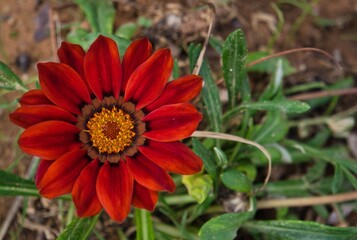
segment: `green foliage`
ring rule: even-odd
[[[303,221],[286,220],[282,221],[254,221],[245,223],[242,227],[245,231],[247,231],[257,238],[254,239],[279,240],[312,240],[310,239],[319,240],[351,240],[356,238],[357,234],[357,228],[352,227],[348,228],[344,228],[332,227],[313,222]]]
[[[238,231],[243,224],[254,217],[255,211],[251,209],[250,211],[237,213],[231,213],[223,214],[212,219],[205,223],[200,230],[199,235],[201,240],[207,240],[234,239],[236,236]],[[250,202],[253,204],[253,201]]]
[[[250,100],[250,89],[249,82],[247,79],[245,64],[246,64],[247,52],[246,42],[244,34],[242,30],[238,29],[229,35],[225,41],[223,46],[222,57],[223,67],[222,65],[223,74],[228,92],[228,101],[230,108],[233,108],[237,102],[238,96],[241,96],[243,102],[246,102]]]
[[[112,1],[108,0],[103,0],[99,1],[93,0],[75,0],[75,3],[78,4],[81,9],[84,13],[88,22],[91,26],[92,30],[96,33],[107,34],[112,34],[115,15],[115,10],[112,4]]]
[[[75,218],[64,230],[58,237],[57,240],[84,240],[88,239],[89,236],[93,230],[98,219],[99,215],[100,214],[96,215],[97,216],[86,218]]]
[[[0,171],[0,196],[39,196],[38,191],[33,181],[21,178],[15,174],[1,170]]]
[[[26,90],[26,88],[24,84],[20,78],[7,66],[4,62],[0,61],[0,90],[14,91],[15,90]]]
[[[153,226],[150,212],[147,211],[143,209],[135,209],[135,213],[136,233],[136,240],[154,240],[155,238]]]

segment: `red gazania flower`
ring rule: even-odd
[[[39,63],[38,67],[41,90],[31,90],[23,95],[20,101],[21,106],[10,115],[10,121],[26,129],[19,138],[19,146],[25,153],[41,157],[35,181],[41,195],[48,198],[54,198],[71,192],[79,217],[95,216],[103,207],[113,220],[122,222],[130,211],[131,204],[136,207],[153,210],[158,199],[158,191],[175,191],[175,185],[168,172],[179,174],[194,174],[202,169],[202,160],[180,141],[190,136],[196,129],[203,116],[189,103],[201,90],[202,80],[199,76],[189,75],[167,83],[173,68],[173,59],[168,49],[161,49],[152,54],[152,47],[148,39],[141,39],[133,42],[128,48],[121,63],[116,43],[108,37],[99,36],[90,47],[87,53],[78,45],[63,42],[58,51],[60,63]]]

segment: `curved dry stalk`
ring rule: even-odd
[[[265,209],[281,207],[296,207],[309,206],[326,204],[330,204],[355,200],[357,200],[357,191],[352,191],[354,192],[348,192],[339,194],[323,196],[305,197],[298,198],[278,199],[265,199],[257,202],[257,209]]]
[[[339,63],[335,60],[333,56],[325,51],[317,48],[305,47],[307,48],[298,48],[284,51],[267,56],[254,61],[246,65],[246,67],[251,67],[255,65],[270,59],[286,55],[293,53],[307,51],[312,52],[316,52],[320,53],[324,55],[328,58],[337,66],[340,71],[342,70],[342,68]]]
[[[291,96],[290,99],[299,100],[305,100],[314,99],[318,98],[335,96],[348,95],[352,95],[357,94],[357,88],[348,88],[350,89],[345,89],[329,90],[313,92],[309,93],[305,93]]]
[[[216,14],[215,6],[212,3],[208,2],[204,2],[204,4],[208,6],[211,10],[211,21],[210,21],[207,33],[207,35],[199,56],[196,63],[192,73],[196,75],[198,75],[200,71],[203,61],[205,52],[208,44],[209,38],[210,36],[215,22]]]
[[[205,131],[196,131],[190,136],[195,137],[201,137],[219,139],[233,141],[251,145],[257,148],[267,157],[268,161],[268,172],[263,184],[258,190],[259,191],[263,191],[269,181],[271,174],[272,166],[272,162],[270,153],[261,145],[257,143],[238,136],[233,135],[229,134],[215,132]]]

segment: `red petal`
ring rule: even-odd
[[[122,64],[123,66],[123,77],[122,90],[125,90],[126,88],[127,83],[131,75],[137,67],[147,60],[151,55],[152,53],[152,46],[150,42],[149,42],[147,38],[143,38],[132,42],[127,49],[124,55]]]
[[[146,144],[139,147],[140,152],[143,154],[153,162],[162,168],[168,171],[178,174],[194,174],[202,170],[202,160],[192,151],[184,144],[180,142],[165,142],[147,141]]]
[[[158,192],[156,191],[152,191],[148,189],[136,182],[134,184],[134,191],[133,196],[132,203],[135,207],[145,209],[151,211],[153,211],[158,200]]]
[[[155,191],[159,191],[166,190],[170,192],[175,191],[175,184],[169,174],[161,168],[149,160],[144,155],[138,154],[135,158],[131,158],[127,157],[127,162],[130,169],[133,175],[135,180],[140,184],[149,189]]]
[[[126,88],[124,97],[125,101],[133,101],[136,105],[136,109],[138,110],[146,106],[152,102],[159,97],[163,90],[166,83],[170,76],[173,66],[173,60],[169,49],[161,49],[156,52],[146,61],[137,68],[133,73],[129,79]]]
[[[18,108],[16,111],[10,114],[10,120],[17,125],[21,127],[26,128],[37,123],[38,123],[50,120],[58,120],[68,122],[74,124],[78,121],[72,114],[60,107],[53,105],[34,105],[32,106],[26,106]]]
[[[85,55],[85,51],[83,49],[80,45],[64,42],[62,42],[60,47],[57,52],[57,54],[61,63],[65,63],[71,67],[84,79],[83,60]]]
[[[178,104],[166,105],[159,108],[150,113],[143,118],[143,121],[147,122],[148,128],[149,130],[142,135],[150,139],[162,142],[167,142],[180,140],[189,137],[196,130],[198,125],[202,118],[202,116],[196,109],[193,105],[186,103],[180,103]]]
[[[96,184],[99,171],[101,167],[98,160],[92,160],[92,162],[85,167],[81,172],[74,185],[72,192],[73,200],[75,204],[78,216],[81,217],[86,217],[93,216],[99,213],[102,207],[97,196],[96,190],[94,187]]]
[[[54,161],[45,160],[41,159],[38,166],[35,177],[35,183],[38,189],[39,187],[39,183],[42,179],[44,175],[47,170],[51,165]]]
[[[38,156],[45,159],[56,159],[65,153],[72,150],[77,149],[83,144],[78,141],[78,135],[80,131],[77,127],[71,124],[65,122],[57,121],[47,121],[40,123],[36,124],[29,127],[23,132],[19,139],[19,145],[22,150],[28,154]]]
[[[39,191],[40,189],[40,194],[47,198],[54,198],[62,195],[71,192],[76,179],[79,175],[82,170],[89,162],[86,156],[86,150],[82,149],[69,152],[59,158],[53,162],[50,167],[46,171],[38,185]]]
[[[203,81],[201,77],[196,75],[187,75],[176,80],[169,82],[166,86],[161,96],[152,103],[145,108],[149,112],[164,105],[179,103],[187,102],[191,100],[198,95],[201,90]]]
[[[65,64],[59,63],[50,63],[40,63],[37,65],[39,73],[39,78],[41,86],[46,96],[54,103],[73,113],[77,114],[81,114],[81,107],[85,104],[91,103],[91,99],[86,87],[83,81],[76,71],[75,72],[72,68]]]
[[[71,67],[80,75],[84,82],[87,87],[87,89],[91,94],[92,92],[87,82],[85,79],[83,64],[84,60],[85,52],[81,46],[79,45],[66,42],[62,42],[60,47],[57,52],[57,54],[61,63],[65,63]]]
[[[117,164],[110,164],[107,160],[100,170],[97,181],[96,185],[97,195],[102,206],[106,210],[110,217],[116,221],[121,222],[125,220],[130,211],[131,202],[133,193],[134,184],[134,180],[132,175],[128,167],[125,162],[121,161]]]
[[[27,92],[20,98],[19,102],[21,105],[22,106],[34,105],[49,104],[53,104],[46,96],[42,90],[41,90],[34,89]]]
[[[84,58],[84,70],[85,76],[92,90],[101,101],[104,95],[109,95],[118,98],[120,90],[122,79],[122,71],[120,62],[120,58],[117,45],[113,40],[107,37],[100,35],[93,43],[90,47],[87,53]]]

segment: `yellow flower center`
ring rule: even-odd
[[[109,154],[114,153],[118,153],[122,151],[127,147],[131,145],[135,135],[134,128],[134,123],[130,115],[119,109],[114,106],[111,110],[104,108],[99,112],[95,113],[92,118],[88,121],[87,125],[88,131],[90,135],[93,146],[97,148],[100,153],[104,153]]]

